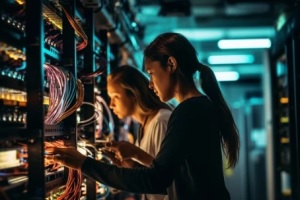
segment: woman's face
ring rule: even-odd
[[[174,85],[171,84],[171,69],[167,67],[165,70],[158,61],[153,61],[146,58],[145,61],[145,67],[147,72],[150,76],[149,88],[153,89],[156,94],[160,99],[161,101],[166,102],[171,99],[173,98]]]
[[[134,111],[135,105],[133,97],[127,94],[124,88],[121,87],[121,85],[112,80],[108,80],[107,83],[107,89],[108,95],[110,98],[110,107],[120,120],[121,119],[133,115]]]

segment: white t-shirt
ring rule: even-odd
[[[156,157],[157,154],[160,149],[162,141],[164,138],[166,133],[168,121],[171,114],[171,111],[166,109],[160,109],[156,115],[148,122],[147,129],[144,130],[144,134],[139,145],[139,137],[136,141],[135,144],[148,153],[154,157]],[[144,200],[164,200],[166,196],[167,195],[147,194],[147,199],[143,194],[141,199]]]

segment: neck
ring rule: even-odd
[[[148,121],[149,117],[150,116],[145,116],[143,123],[140,125],[144,128],[145,127]]]
[[[141,124],[138,135],[138,142],[140,145],[141,140],[143,137],[145,133],[145,127],[147,123],[149,117],[147,114],[144,118],[143,124],[142,122]]]
[[[203,95],[197,90],[192,90],[194,91],[191,91],[185,94],[180,94],[176,95],[175,99],[180,103],[187,99],[194,97],[201,96]]]
[[[136,114],[132,115],[132,118],[140,124],[142,125],[147,117],[149,115],[143,114]]]
[[[145,130],[147,130],[147,128],[148,122],[152,120],[157,113],[159,111],[157,110],[158,111],[154,111],[148,114],[149,115],[144,115],[143,122],[139,123],[141,124],[139,131],[138,142],[140,145],[140,142],[144,135],[145,134]]]

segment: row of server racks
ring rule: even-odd
[[[273,149],[274,161],[272,164],[274,168],[273,180],[274,186],[274,199],[279,200],[300,200],[300,56],[300,9],[299,5],[285,14],[286,18],[286,21],[280,30],[276,33],[270,54],[271,67],[270,70],[272,98],[272,119],[271,123],[273,128]]]
[[[80,147],[85,153],[98,159],[106,159],[96,151],[102,145],[96,141],[107,139],[110,135],[113,128],[111,124],[98,123],[95,119],[102,115],[110,115],[103,105],[98,113],[94,104],[104,104],[101,88],[106,83],[102,78],[109,70],[110,48],[107,31],[103,31],[99,34],[95,35],[95,5],[90,6],[82,6],[84,1],[52,0],[0,1],[0,158],[0,199],[42,199],[89,199],[103,199],[109,194],[110,188],[67,168],[48,162],[45,158],[47,147],[56,146],[69,146]],[[300,121],[299,117],[300,109],[300,62],[299,58],[300,36],[300,10],[298,6],[289,14],[285,23],[275,36],[270,55],[271,66],[270,70],[272,98],[272,125],[274,166],[274,188],[272,192],[275,200],[300,200]],[[102,134],[103,126],[107,126],[104,134]]]
[[[21,199],[47,200],[58,199],[87,199],[91,200],[104,198],[109,192],[109,188],[84,176],[77,171],[46,161],[47,147],[62,146],[85,147],[81,149],[98,159],[103,159],[99,154],[96,145],[85,146],[86,143],[96,144],[96,140],[106,140],[110,133],[109,129],[106,137],[94,133],[102,131],[97,128],[96,119],[101,111],[96,112],[95,104],[102,90],[98,88],[101,82],[101,74],[105,74],[109,66],[108,58],[109,46],[106,30],[96,36],[94,22],[94,7],[82,6],[79,1],[57,0],[17,0],[15,1],[1,1],[0,12],[1,17],[0,22],[0,184],[0,199],[8,200]],[[99,107],[103,108],[103,100]]]

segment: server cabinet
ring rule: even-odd
[[[90,105],[96,103],[94,94],[96,69],[95,58],[100,53],[102,48],[106,51],[106,47],[101,46],[101,40],[94,35],[93,9],[83,5],[78,1],[38,0],[21,1],[0,1],[0,13],[1,17],[0,24],[0,120],[0,180],[1,184],[0,199],[58,199],[63,197],[67,199],[75,199],[84,198],[92,200],[107,194],[107,188],[103,186],[105,190],[101,190],[103,195],[96,191],[100,184],[82,176],[79,172],[48,162],[45,156],[47,154],[46,147],[51,146],[70,146],[79,147],[79,136],[82,130],[88,130],[92,133],[88,137],[89,143],[95,143],[95,123],[89,123],[88,127],[82,123],[95,109],[87,109],[77,110],[85,103]],[[76,190],[70,191],[70,179],[75,181]]]
[[[300,103],[299,94],[300,79],[299,68],[299,54],[300,42],[299,38],[300,34],[299,27],[300,26],[299,5],[293,11],[282,28],[278,32],[275,37],[271,53],[271,71],[273,111],[273,128],[274,150],[274,174],[275,184],[274,195],[276,200],[288,199],[289,200],[296,200],[300,199],[300,165],[299,161],[300,151],[299,147],[300,143],[299,135],[300,133],[299,126],[300,122],[299,117],[299,107]]]

